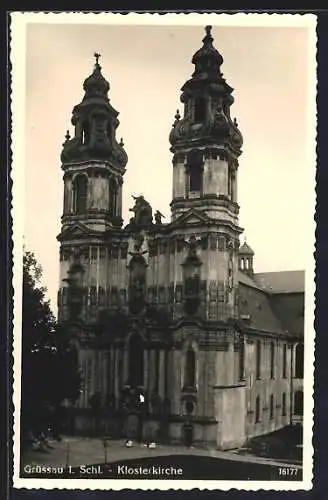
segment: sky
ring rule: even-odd
[[[55,313],[57,312],[56,297],[59,284],[59,244],[55,237],[59,234],[63,204],[63,185],[60,155],[66,130],[74,131],[70,122],[73,107],[83,98],[83,81],[93,70],[95,50],[101,54],[102,73],[110,83],[110,102],[119,112],[118,139],[123,138],[129,159],[123,185],[123,218],[128,221],[133,200],[130,196],[143,193],[154,209],[158,209],[170,220],[170,204],[172,193],[172,156],[168,139],[176,110],[182,112],[180,89],[193,72],[192,54],[203,45],[205,19],[197,26],[159,25],[116,25],[29,23],[26,30],[25,155],[24,161],[25,189],[24,243],[27,249],[34,252],[43,269],[43,281]],[[222,70],[228,84],[233,87],[235,101],[231,109],[232,117],[236,117],[244,138],[243,153],[239,160],[238,185],[239,219],[248,243],[255,252],[254,265],[257,272],[305,269],[312,242],[314,164],[309,159],[313,153],[313,143],[309,142],[309,119],[311,80],[309,42],[309,29],[302,27],[249,27],[219,26],[219,20],[212,30],[214,44],[223,56]]]

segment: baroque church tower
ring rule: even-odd
[[[64,202],[61,233],[58,238],[61,242],[60,257],[61,264],[60,269],[61,288],[59,292],[59,319],[67,319],[71,315],[76,318],[81,311],[85,317],[95,309],[100,298],[100,303],[105,303],[105,295],[108,251],[106,244],[107,234],[117,235],[123,223],[122,214],[122,193],[123,177],[128,158],[124,149],[123,140],[117,141],[116,130],[119,126],[118,113],[111,104],[108,95],[110,85],[102,75],[99,60],[100,55],[95,53],[96,62],[92,74],[84,80],[84,96],[81,102],[73,108],[71,123],[74,127],[73,137],[67,132],[61,155],[62,168],[64,172]],[[74,288],[72,284],[80,285]]]
[[[173,154],[173,198],[171,204],[173,225],[185,226],[187,232],[199,233],[203,247],[202,258],[202,280],[206,280],[209,295],[207,319],[223,319],[236,316],[236,306],[238,298],[238,259],[239,235],[242,231],[238,226],[237,181],[238,161],[243,140],[236,119],[231,119],[230,108],[234,101],[232,94],[233,89],[227,84],[221,72],[222,56],[213,45],[210,26],[207,26],[202,48],[195,53],[192,59],[195,68],[191,78],[183,85],[180,99],[184,106],[182,118],[178,110],[170,135],[171,150]],[[215,311],[214,301],[221,306]]]

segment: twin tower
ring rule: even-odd
[[[82,300],[84,315],[88,316],[87,308],[93,304],[102,307],[111,306],[109,286],[126,289],[121,298],[128,302],[128,278],[123,278],[126,273],[115,268],[111,277],[108,262],[117,254],[123,256],[128,269],[131,256],[131,238],[139,234],[147,248],[145,263],[149,277],[145,286],[160,286],[177,288],[181,283],[183,296],[183,275],[188,273],[186,263],[197,262],[196,270],[189,270],[190,275],[199,275],[200,287],[206,288],[204,300],[209,303],[209,288],[217,299],[220,293],[225,296],[225,315],[235,317],[236,313],[238,279],[236,278],[240,262],[249,258],[239,254],[239,235],[241,231],[238,225],[237,183],[238,161],[243,140],[236,119],[231,117],[230,108],[234,101],[232,88],[226,83],[221,71],[223,58],[213,45],[211,27],[207,25],[202,47],[193,56],[194,71],[190,79],[183,85],[180,99],[183,105],[183,116],[177,111],[169,138],[173,155],[173,189],[171,207],[172,216],[170,224],[162,224],[160,212],[153,215],[151,207],[142,196],[135,198],[134,216],[128,225],[123,228],[122,211],[122,193],[124,176],[128,159],[122,139],[118,142],[116,134],[119,124],[118,113],[112,106],[108,97],[110,86],[100,71],[99,54],[95,54],[96,62],[93,72],[83,83],[85,94],[80,104],[75,106],[72,113],[73,137],[67,132],[61,156],[64,178],[64,207],[62,219],[62,230],[58,238],[61,244],[61,287],[59,293],[59,317],[68,318],[68,288],[75,270],[80,266],[81,274],[74,277],[84,291]],[[155,270],[149,261],[156,254],[160,269],[155,280]],[[204,319],[210,319],[209,307],[203,313]],[[166,304],[170,294],[166,292]],[[91,264],[97,260],[96,268]]]

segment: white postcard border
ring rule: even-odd
[[[14,419],[14,467],[13,482],[15,488],[40,489],[119,490],[124,489],[157,490],[189,490],[195,488],[206,490],[218,489],[223,490],[235,489],[242,490],[309,490],[312,486],[313,447],[312,442],[313,414],[314,338],[314,325],[315,265],[313,255],[315,248],[315,190],[316,136],[316,16],[312,14],[248,14],[244,13],[230,14],[199,13],[181,14],[168,13],[164,15],[143,13],[130,13],[126,15],[115,13],[103,13],[99,14],[78,12],[52,13],[35,13],[11,12],[10,60],[12,67],[11,71],[12,151],[12,179],[13,261],[14,315],[13,340],[14,372],[13,403],[15,408]],[[309,28],[310,40],[308,58],[311,66],[309,88],[308,115],[308,147],[309,193],[312,210],[304,224],[304,228],[310,236],[308,247],[308,262],[306,268],[305,318],[305,336],[304,340],[306,357],[304,373],[304,442],[303,481],[220,481],[160,480],[44,479],[20,478],[19,470],[20,445],[19,441],[20,417],[20,389],[22,298],[22,271],[24,222],[25,126],[25,61],[26,27],[28,23],[100,24],[131,25],[135,24],[150,25],[203,25],[210,24],[222,26],[301,27]]]

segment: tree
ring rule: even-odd
[[[25,251],[23,258],[23,299],[22,322],[22,335],[21,426],[22,438],[26,437],[30,433],[36,435],[47,432],[49,426],[54,426],[63,401],[67,399],[74,403],[79,396],[81,381],[76,350],[65,335],[64,330],[57,324],[49,303],[45,297],[46,289],[40,285],[42,270],[33,253]]]

